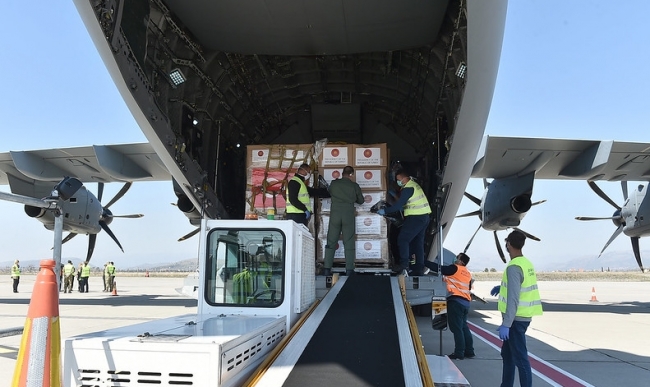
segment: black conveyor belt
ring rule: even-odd
[[[375,276],[355,275],[349,277],[308,344],[285,383],[285,387],[378,386],[389,386],[394,387],[405,386],[399,345],[395,312],[389,276]],[[407,326],[400,329],[409,329]]]

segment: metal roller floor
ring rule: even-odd
[[[354,275],[348,278],[317,329],[283,385],[287,387],[301,387],[308,386],[317,387],[344,386],[348,387],[363,386],[389,386],[396,387],[405,386],[394,303],[391,290],[390,276],[378,276]],[[406,326],[399,329],[410,329]]]

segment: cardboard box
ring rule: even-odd
[[[352,145],[327,145],[323,147],[321,155],[320,154],[318,165],[322,167],[333,166],[339,166],[344,167],[348,165],[352,165]]]
[[[271,144],[269,145],[251,145],[247,146],[247,168],[252,166],[276,169],[298,168],[301,163],[311,163],[312,160],[313,148],[312,144]]]
[[[355,236],[363,236],[379,238],[387,238],[387,223],[384,217],[380,215],[366,213],[368,214],[359,215],[355,216]],[[327,234],[329,229],[330,215],[320,215],[320,226],[318,234],[318,237],[327,238]]]
[[[320,170],[321,174],[328,184],[329,184],[334,180],[341,178],[343,169],[343,167],[339,167],[341,168],[327,168]]]
[[[353,145],[353,166],[356,167],[387,166],[388,162],[387,146],[385,142],[380,144],[364,145]]]
[[[357,184],[364,190],[370,191],[385,190],[386,188],[386,177],[385,179],[386,167],[376,167],[374,168],[367,168],[369,169],[359,168],[355,169],[355,175]]]
[[[377,191],[375,192],[363,192],[364,198],[364,203],[360,205],[355,203],[356,214],[369,213],[370,209],[373,205],[381,200],[386,200],[386,192]],[[320,205],[319,209],[320,213],[328,214],[331,210],[331,198],[324,198],[320,200]]]
[[[356,251],[355,252],[355,265],[377,264],[386,267],[389,261],[388,242],[386,238],[375,239],[358,237],[355,242]],[[334,264],[345,264],[344,246],[342,241],[338,241],[334,257]],[[318,238],[317,262],[324,262],[324,254],[327,241],[323,238]]]

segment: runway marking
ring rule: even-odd
[[[583,380],[559,368],[528,352],[529,359],[533,373],[544,380],[552,386],[561,387],[596,387]],[[471,331],[480,339],[495,349],[500,351],[502,342],[497,335],[473,323],[468,321],[468,325]]]

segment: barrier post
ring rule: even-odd
[[[56,261],[48,259],[40,261],[40,270],[36,278],[24,328],[13,378],[12,387],[40,386],[45,387],[62,387],[60,359],[61,343],[59,312],[59,291],[55,271]]]

